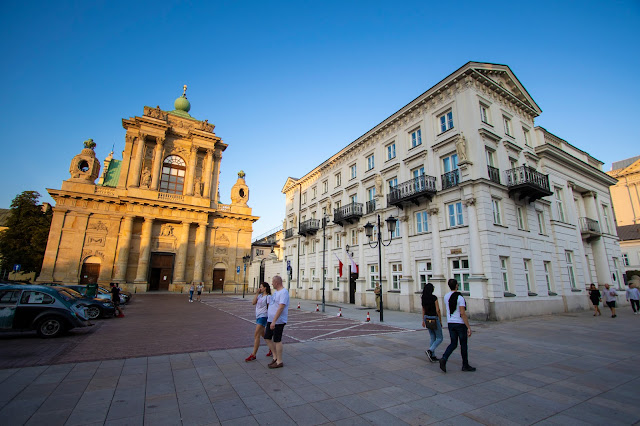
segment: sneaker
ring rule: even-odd
[[[269,350],[269,352],[265,355],[268,357],[272,357],[273,355],[271,350]]]
[[[442,358],[440,358],[439,363],[440,369],[444,372],[446,373],[446,360]]]
[[[612,315],[612,318],[616,318],[618,316],[616,315]]]
[[[256,360],[256,355],[255,357],[252,353],[250,356],[245,359],[245,362],[249,362],[255,360]]]
[[[428,358],[431,362],[435,362],[434,357],[433,359],[433,354],[431,350],[426,350],[425,352]]]
[[[462,371],[468,372],[472,372],[476,371],[476,368],[469,365],[468,366],[464,366],[462,367]]]

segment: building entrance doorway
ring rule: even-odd
[[[350,277],[349,282],[349,303],[351,304],[355,304],[356,285],[356,281],[358,277],[358,273],[356,272],[352,272],[351,270],[351,266],[349,266],[350,273],[349,276]]]
[[[151,260],[149,282],[149,291],[169,291],[169,285],[172,281],[174,258],[174,254],[170,253],[151,253]]]
[[[84,261],[81,271],[79,284],[83,285],[97,283],[100,271],[101,262],[100,259],[94,256],[91,256]]]
[[[212,290],[217,291],[215,290],[219,290],[223,291],[224,282],[225,276],[225,269],[214,269],[213,274],[213,283]]]

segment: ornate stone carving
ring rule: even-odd
[[[106,240],[104,236],[91,235],[87,235],[85,241],[85,245],[91,245],[104,246],[106,241],[104,240]]]
[[[209,125],[208,120],[204,120],[203,123],[202,121],[198,127],[198,130],[202,130],[202,131],[214,133],[213,132],[215,128],[215,125],[210,124]]]
[[[146,107],[145,105],[144,110],[144,115],[153,118],[164,120],[166,120],[167,116],[160,108],[158,105],[156,108]]]
[[[429,215],[438,215],[439,211],[439,208],[437,207],[433,207],[429,209],[428,210]]]
[[[458,157],[459,161],[459,164],[467,163],[469,162],[467,152],[467,146],[466,139],[463,134],[462,132],[461,132],[457,139],[455,144]]]
[[[151,181],[151,173],[149,169],[150,168],[145,168],[142,172],[141,177],[140,186],[143,187],[149,188]]]
[[[160,236],[174,236],[174,229],[173,225],[169,224],[162,224],[161,227]]]
[[[194,179],[194,194],[198,196],[202,196],[204,185],[202,182],[200,177],[199,176]]]
[[[108,231],[108,227],[101,221],[97,221],[97,222],[90,223],[87,228],[89,229],[93,229],[101,231]]]
[[[472,198],[465,199],[464,202],[465,206],[471,206],[475,205],[476,201],[476,199],[472,197]]]

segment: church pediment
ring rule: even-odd
[[[489,80],[494,83],[502,89],[507,91],[530,108],[540,114],[542,111],[517,78],[508,66],[504,65],[485,63],[471,63],[470,65],[472,69],[482,75]]]
[[[282,189],[281,193],[286,193],[290,187],[298,183],[299,179],[288,177],[286,182]]]

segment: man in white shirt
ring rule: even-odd
[[[272,280],[272,286],[274,291],[271,297],[271,301],[268,307],[267,323],[264,338],[268,345],[274,358],[272,362],[268,365],[271,368],[279,368],[283,367],[283,345],[281,341],[284,327],[288,318],[289,294],[287,290],[283,287],[282,278],[276,275]]]
[[[445,306],[446,306],[448,327],[451,341],[440,360],[440,369],[446,373],[446,364],[449,357],[456,348],[459,339],[460,342],[461,354],[463,363],[461,371],[472,372],[477,369],[469,365],[468,356],[467,339],[471,336],[472,332],[468,320],[466,312],[466,301],[460,292],[458,292],[458,282],[454,279],[448,279],[448,285],[451,291],[444,296]]]
[[[626,300],[631,302],[632,310],[633,308],[634,315],[640,314],[640,290],[637,288],[632,288],[630,282],[629,287],[626,291]]]
[[[610,308],[612,314],[612,318],[617,318],[616,311],[616,301],[617,293],[612,287],[611,289],[609,284],[605,284],[605,289],[602,290],[602,295],[604,296],[606,305]]]

